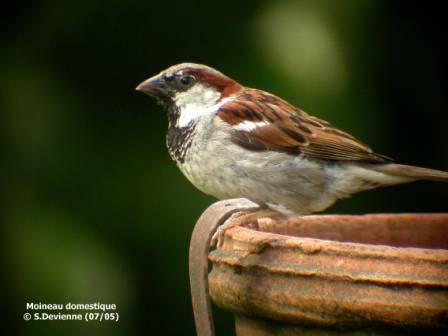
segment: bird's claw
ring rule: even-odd
[[[266,221],[272,221],[271,216],[279,215],[273,211],[267,210],[269,211],[249,211],[236,213],[230,216],[222,225],[218,227],[211,240],[210,245],[211,248],[220,248],[224,245],[226,231],[230,229],[238,226],[243,227],[248,227],[257,230],[260,224]]]

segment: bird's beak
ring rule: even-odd
[[[159,96],[165,94],[166,89],[166,85],[159,74],[159,75],[154,76],[140,83],[136,88],[136,90],[144,93],[150,96]]]

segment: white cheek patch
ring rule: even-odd
[[[188,104],[181,109],[181,112],[176,124],[177,127],[183,127],[187,126],[191,122],[196,119],[203,115],[205,115],[211,112],[211,111],[210,107],[205,108],[202,106],[195,105],[191,104]]]
[[[201,116],[216,112],[219,107],[223,104],[225,100],[218,103],[217,102],[220,97],[220,93],[215,89],[198,83],[189,89],[188,91],[180,92],[174,97],[174,101],[179,109],[179,117],[176,123],[176,127],[185,127],[195,120],[201,117]]]
[[[257,127],[261,127],[269,125],[269,123],[264,121],[253,122],[249,121],[244,121],[232,127],[235,129],[240,131],[244,131],[249,132],[257,128]]]

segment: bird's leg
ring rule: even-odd
[[[234,227],[238,226],[247,227],[255,229],[259,228],[260,224],[265,224],[270,222],[274,220],[273,218],[281,216],[279,213],[269,209],[263,209],[261,210],[251,210],[239,212],[232,215],[220,226],[218,227],[211,240],[210,247],[221,247],[224,242],[224,235],[226,231]]]

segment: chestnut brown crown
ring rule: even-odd
[[[242,90],[242,86],[235,81],[218,71],[205,65],[190,63],[182,63],[173,66],[144,81],[137,86],[136,90],[155,97],[163,99],[172,99],[176,93],[188,90],[198,83],[214,88],[222,94],[220,100]]]

